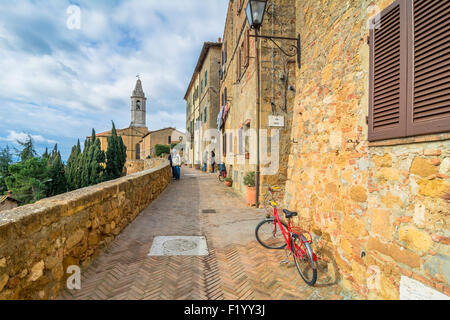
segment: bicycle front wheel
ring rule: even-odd
[[[257,241],[264,247],[268,249],[284,249],[287,245],[285,241],[281,230],[279,225],[276,225],[276,221],[272,218],[273,219],[267,219],[260,222],[256,228],[255,233]],[[289,228],[287,226],[283,221],[282,223],[286,230]],[[276,231],[274,234],[275,228],[276,226]]]
[[[291,239],[292,243],[291,246],[291,250],[293,254],[294,261],[298,271],[303,280],[310,286],[314,286],[317,280],[317,265],[315,260],[314,262],[314,255],[310,245],[306,240],[306,238],[302,235],[292,234]]]

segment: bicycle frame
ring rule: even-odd
[[[288,224],[288,230],[286,231],[282,224],[276,207],[274,207],[274,217],[275,219],[273,235],[275,237],[277,230],[277,225],[278,225],[282,233],[284,239],[287,245],[287,250],[291,251],[292,253],[292,245],[291,247],[292,240],[291,233],[294,233],[298,235],[301,242],[302,242],[302,246],[305,243],[310,243],[313,241],[304,241],[302,237],[298,234],[292,231],[291,227],[291,223],[289,219]],[[302,247],[296,246],[295,247],[295,255],[299,258],[303,259],[306,254],[306,251],[301,248]],[[318,260],[317,259],[316,254],[312,253],[314,261]],[[311,236],[310,234],[310,239],[312,239]]]

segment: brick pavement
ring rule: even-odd
[[[257,243],[254,234],[255,227],[265,216],[264,211],[248,207],[242,198],[219,182],[216,176],[182,167],[182,180],[175,181],[114,240],[82,274],[82,289],[78,291],[64,290],[58,299],[141,299],[164,300],[190,299],[194,300],[213,299],[341,299],[339,287],[335,284],[328,284],[324,272],[319,271],[318,286],[313,288],[307,286],[300,278],[291,257],[290,264],[279,265],[284,258],[284,251],[276,251],[266,250]],[[203,257],[178,256],[164,257],[151,257],[147,256],[155,236],[206,236],[210,255]],[[205,209],[214,209],[217,213],[201,213]]]

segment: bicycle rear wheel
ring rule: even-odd
[[[223,182],[225,178],[224,177],[222,173],[220,173],[218,178],[220,182]]]
[[[317,265],[315,260],[314,262],[314,257],[315,257],[311,248],[310,243],[306,242],[306,238],[302,235],[292,234],[291,237],[292,244],[291,245],[291,250],[293,254],[294,261],[298,271],[303,280],[310,286],[314,286],[317,280]],[[304,253],[303,258],[301,253]]]
[[[285,241],[281,230],[279,225],[276,225],[276,233],[274,234],[275,227],[276,221],[272,218],[261,221],[256,228],[255,233],[256,238],[259,243],[264,247],[268,249],[284,249],[287,245]],[[282,221],[282,223],[286,230],[288,229],[287,225]]]

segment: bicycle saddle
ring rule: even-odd
[[[298,215],[297,212],[292,212],[286,209],[283,210],[283,211],[288,219],[294,217]]]

